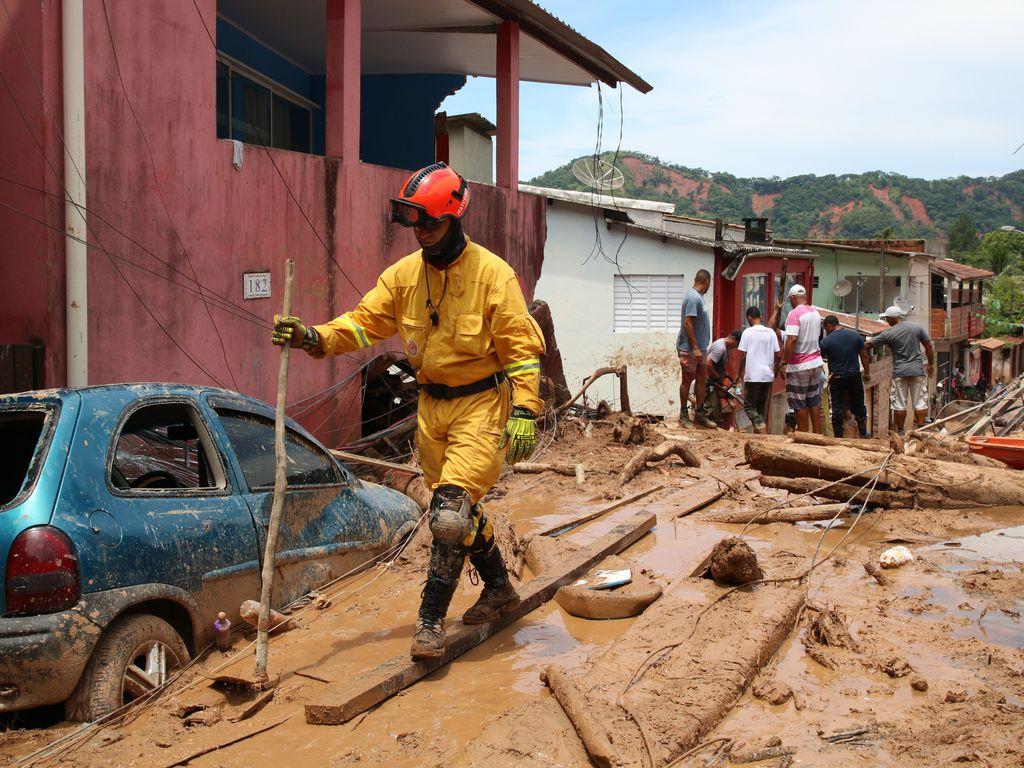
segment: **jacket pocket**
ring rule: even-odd
[[[405,351],[407,356],[414,367],[418,368],[426,347],[428,325],[426,320],[422,320],[411,316],[402,315],[400,331]]]
[[[484,352],[485,342],[483,331],[483,317],[479,314],[460,314],[457,318],[456,323],[454,345],[455,351],[462,353],[482,356]]]

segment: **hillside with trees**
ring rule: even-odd
[[[611,152],[601,156],[624,172],[625,185],[613,193],[619,196],[675,203],[677,214],[736,221],[751,216],[768,216],[777,238],[927,238],[945,242],[948,255],[956,260],[991,269],[996,276],[986,294],[987,324],[989,334],[1020,334],[1024,328],[1024,231],[1024,186],[1024,169],[1000,177],[927,180],[878,171],[856,174],[759,178],[744,178],[666,163],[654,157],[636,152],[620,152],[616,158]],[[571,162],[530,180],[533,185],[576,190],[590,189],[574,178]]]
[[[623,151],[616,158],[609,152],[602,157],[621,169],[625,177],[625,187],[615,192],[621,196],[675,203],[678,214],[735,221],[749,216],[768,216],[776,236],[794,238],[822,238],[919,237],[944,239],[962,214],[968,215],[975,225],[974,238],[1005,225],[1024,226],[1024,169],[1001,177],[928,180],[879,171],[854,174],[760,178],[745,178],[671,164],[641,153]],[[568,189],[588,189],[571,174],[572,162],[531,179],[531,184]]]

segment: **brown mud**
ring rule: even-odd
[[[688,439],[705,466],[688,468],[676,456],[649,466],[630,483],[628,494],[663,484],[666,488],[559,537],[580,545],[594,541],[642,508],[658,514],[658,528],[621,555],[669,592],[637,619],[590,621],[570,616],[551,601],[435,673],[343,726],[307,726],[302,707],[328,686],[343,689],[348,678],[408,650],[424,575],[426,539],[414,543],[405,561],[389,569],[375,568],[332,588],[330,608],[309,611],[297,620],[298,628],[271,641],[271,677],[281,675],[274,698],[245,722],[231,722],[232,706],[195,674],[124,724],[94,729],[89,740],[40,765],[89,766],[104,764],[158,768],[201,748],[221,743],[291,715],[291,719],[268,731],[189,762],[194,767],[278,768],[282,763],[335,766],[586,766],[590,763],[574,728],[539,677],[552,664],[578,678],[588,659],[621,658],[623,674],[640,662],[617,642],[672,596],[697,604],[727,588],[686,582],[690,572],[720,539],[739,534],[743,526],[705,523],[697,513],[676,520],[697,487],[727,490],[706,512],[766,508],[796,494],[764,487],[743,463],[743,439],[729,433],[656,428],[668,439]],[[817,612],[806,609],[755,686],[738,686],[736,707],[716,706],[723,719],[695,730],[701,739],[730,738],[745,750],[778,735],[800,766],[930,766],[953,764],[1013,766],[1024,765],[1024,541],[1024,508],[941,510],[908,509],[868,512],[850,532],[851,517],[827,532],[811,523],[752,526],[744,535],[768,576],[803,570],[820,544],[819,560],[849,534],[833,559],[819,566],[802,586],[811,605],[841,608],[854,648],[816,644],[835,668],[811,658],[802,640]],[[589,439],[573,424],[539,461],[585,464],[587,485],[561,475],[505,475],[485,502],[510,565],[518,556],[519,538],[594,511],[619,494],[618,475],[637,449],[611,442],[612,423],[592,425]],[[751,601],[777,587],[752,585],[715,606],[730,629],[715,646],[727,668],[731,642],[743,637]],[[0,764],[10,763],[77,727],[62,725],[49,729],[0,732]],[[893,543],[905,543],[916,556],[911,564],[886,572],[891,586],[880,587],[862,567]],[[479,588],[464,574],[449,617],[457,617],[475,600]],[[611,724],[619,740],[644,754],[638,729],[624,718]],[[638,702],[639,717],[655,732],[679,726],[660,722],[656,705]],[[181,713],[196,705],[219,714],[194,718],[188,726]],[[208,674],[225,662],[216,652],[197,666]],[[654,740],[661,762],[681,747]],[[774,684],[782,693],[755,699],[751,687],[765,693]],[[251,673],[251,649],[235,667]],[[863,730],[859,736],[829,740],[830,734]],[[781,438],[756,438],[769,446]]]

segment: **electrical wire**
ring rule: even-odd
[[[172,232],[185,258],[193,279],[199,287],[199,294],[211,324],[215,326],[216,324],[190,256],[176,227],[160,183],[155,158],[149,141],[129,96],[122,74],[107,9],[106,0],[100,0],[116,74],[123,96],[147,151],[157,192]],[[235,390],[239,389],[238,384],[228,360],[223,334],[214,333],[220,348],[224,364]]]
[[[220,387],[225,385],[185,349],[146,303],[132,284],[122,272],[114,259],[108,256],[111,266],[146,312],[176,348],[206,376]],[[23,111],[5,75],[0,70],[0,80],[9,96],[32,141],[40,152],[45,163],[67,196],[67,200],[74,204],[64,185],[62,174],[57,171]],[[74,162],[73,157],[53,114],[46,105],[45,96],[20,37],[20,33],[14,24],[5,0],[0,0],[13,32],[19,40],[19,46],[39,92],[44,111],[50,116],[63,148],[68,155],[80,178],[84,178]],[[105,252],[103,242],[95,232],[82,211],[75,207],[76,211],[82,219],[86,228]]]
[[[315,237],[341,274],[360,297],[363,293],[353,281],[338,261],[333,252],[319,233],[282,173],[268,146],[262,145],[267,157],[285,188],[290,198]],[[210,30],[196,0],[192,0],[201,24],[216,54],[217,51],[216,41]]]

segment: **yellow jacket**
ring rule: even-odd
[[[399,333],[408,359],[418,372],[418,382],[456,386],[470,384],[504,369],[513,386],[513,403],[538,414],[543,406],[539,396],[540,356],[545,351],[542,331],[528,312],[515,272],[503,259],[467,239],[467,246],[461,256],[444,272],[425,263],[419,250],[387,268],[354,310],[316,328],[324,354],[339,354],[363,348]],[[438,326],[432,325],[431,312],[438,314]],[[434,309],[427,307],[429,297]]]

